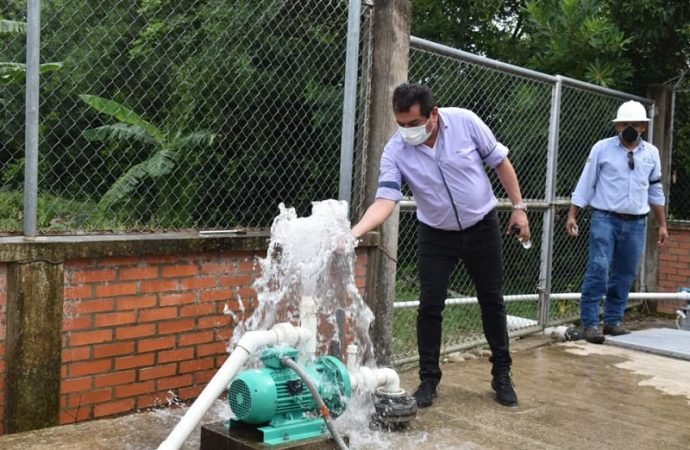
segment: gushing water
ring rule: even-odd
[[[312,216],[298,218],[294,209],[279,205],[279,215],[275,218],[271,228],[271,236],[266,258],[260,260],[261,277],[256,280],[253,286],[257,293],[258,304],[250,316],[236,324],[230,346],[231,350],[246,331],[270,329],[275,323],[288,322],[299,325],[300,302],[303,296],[312,296],[316,303],[319,321],[317,341],[317,354],[344,353],[345,342],[359,345],[359,364],[373,365],[373,349],[368,329],[373,319],[373,314],[362,298],[355,284],[355,251],[356,241],[351,234],[347,203],[343,201],[327,200],[312,203]]]

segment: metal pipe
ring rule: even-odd
[[[556,76],[556,82],[552,89],[552,97],[549,130],[545,190],[545,199],[551,206],[544,212],[543,219],[542,242],[540,264],[539,295],[539,306],[538,320],[540,325],[545,326],[549,319],[552,270],[553,234],[555,218],[555,207],[553,203],[556,197],[556,189],[559,143],[560,116],[562,83],[561,76]]]
[[[629,295],[629,300],[662,300],[685,301],[690,301],[690,292],[631,292]],[[504,302],[514,302],[539,301],[539,294],[518,294],[516,295],[504,295]],[[445,301],[445,305],[478,304],[478,297],[463,297],[461,298],[450,298]],[[579,300],[581,297],[581,293],[574,292],[572,293],[553,293],[549,296],[551,300]],[[399,309],[415,307],[419,306],[419,301],[403,301],[394,303],[394,308]]]
[[[339,200],[345,200],[350,206],[352,199],[353,159],[355,142],[358,67],[361,13],[361,0],[350,0],[348,8],[348,27],[346,45],[346,53],[344,87],[343,115],[342,124],[340,169],[339,190]]]
[[[535,71],[477,55],[440,44],[417,37],[411,35],[410,40],[410,46],[421,50],[425,50],[457,59],[473,63],[478,65],[524,77],[552,83],[556,81],[555,76],[548,75]]]
[[[25,237],[35,237],[37,232],[38,161],[39,141],[39,76],[40,54],[40,0],[28,0],[27,7],[26,94],[25,119],[26,123],[25,134],[25,168],[23,232]]]
[[[653,103],[651,99],[644,97],[638,96],[604,87],[588,83],[575,79],[564,76],[560,76],[563,83],[572,87],[575,87],[590,91],[620,98],[626,100],[632,99],[640,102],[644,104],[649,105]]]

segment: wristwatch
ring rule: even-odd
[[[527,207],[526,204],[522,203],[517,203],[512,206],[512,209],[517,210],[522,210],[526,212],[527,211]]]

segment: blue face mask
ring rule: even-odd
[[[407,127],[398,126],[399,132],[404,141],[409,144],[414,145],[418,145],[422,144],[428,140],[432,133],[427,131],[426,128],[428,124],[430,119],[425,123],[425,124],[413,127]]]

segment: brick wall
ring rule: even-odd
[[[4,426],[5,422],[5,417],[4,413],[5,409],[5,385],[6,374],[5,351],[6,327],[7,295],[7,264],[0,263],[0,434],[4,434],[5,430]]]
[[[675,224],[671,223],[669,226],[669,240],[659,251],[658,287],[660,291],[669,292],[675,292],[681,287],[690,287],[690,227],[686,224]],[[672,314],[683,304],[681,302],[673,301],[660,301],[657,305],[657,312]]]
[[[106,258],[97,260],[72,260],[65,263],[65,280],[60,421],[64,424],[121,414],[196,398],[227,357],[226,345],[232,334],[232,320],[222,312],[226,306],[237,312],[240,298],[249,309],[255,304],[256,293],[250,286],[259,273],[255,258],[264,254],[246,253],[201,254],[188,256]],[[363,294],[365,289],[367,252],[359,252],[355,283]]]

